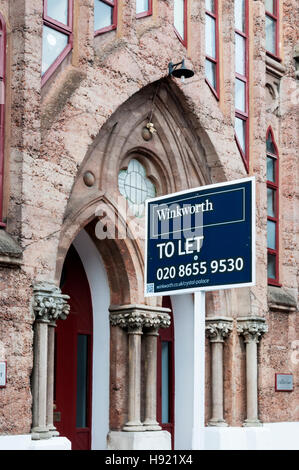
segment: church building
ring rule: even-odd
[[[299,50],[299,0],[0,0],[0,445],[0,449],[52,450],[162,450],[299,449],[299,369],[298,272],[299,186],[298,158]],[[255,285],[205,292],[205,321],[199,326],[196,296],[192,291],[179,295],[144,296],[146,200],[156,197],[250,177],[254,179],[256,199],[255,248]],[[195,209],[207,213],[214,208],[208,197]],[[174,210],[160,213],[161,218],[175,219],[180,214]]]

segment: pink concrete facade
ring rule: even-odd
[[[143,242],[138,240],[97,241],[95,210],[101,203],[112,220],[117,201],[120,196],[117,181],[119,171],[136,155],[161,195],[202,185],[256,176],[256,286],[207,294],[207,317],[227,316],[233,319],[233,331],[224,344],[224,416],[228,426],[241,426],[246,418],[245,344],[237,329],[237,318],[251,316],[263,317],[269,327],[258,343],[258,394],[259,420],[265,423],[299,421],[298,233],[298,79],[294,54],[298,38],[298,17],[294,13],[298,7],[296,0],[281,0],[280,5],[280,63],[268,57],[265,50],[265,9],[263,0],[251,1],[249,9],[249,169],[247,173],[234,137],[235,106],[234,101],[234,20],[233,1],[219,0],[219,40],[220,100],[216,99],[205,80],[205,11],[200,0],[189,0],[187,15],[188,42],[186,47],[178,40],[173,27],[173,1],[153,0],[152,16],[136,19],[135,1],[118,0],[117,29],[94,37],[93,0],[74,0],[73,49],[42,88],[41,79],[43,13],[40,0],[1,0],[0,11],[6,20],[7,36],[5,151],[3,205],[5,229],[0,229],[16,242],[22,253],[2,252],[0,259],[0,360],[7,361],[7,386],[0,390],[0,435],[30,434],[32,424],[32,391],[30,381],[33,365],[33,339],[32,286],[39,281],[52,281],[58,285],[65,256],[76,235],[85,227],[99,249],[107,271],[112,305],[143,304],[154,307],[162,305],[160,298],[143,298]],[[266,134],[271,125],[279,153],[279,286],[269,286],[267,280],[267,223]],[[111,327],[110,430],[121,430],[127,418],[127,337],[119,327]],[[169,61],[178,62],[183,58],[195,74],[182,85],[179,80],[167,77]],[[211,365],[210,342],[206,339],[206,423],[211,418]],[[276,392],[274,385],[275,373],[293,373],[294,387],[293,392]],[[158,131],[148,143],[141,136],[149,116],[155,91],[158,99],[151,119]],[[87,171],[93,172],[94,182],[90,188],[82,179]]]

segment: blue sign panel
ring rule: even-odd
[[[254,285],[255,281],[255,182],[254,178],[245,178],[240,180],[201,187],[186,191],[148,200],[146,204],[146,217],[145,296],[176,294],[201,290],[213,290]]]

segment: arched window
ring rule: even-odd
[[[268,261],[268,280],[269,284],[279,285],[279,159],[278,150],[274,138],[272,129],[270,127],[267,132],[266,141],[267,163],[267,239]]]
[[[120,193],[127,199],[130,211],[135,217],[143,217],[144,213],[146,199],[151,198],[156,196],[156,190],[154,185],[146,175],[146,171],[142,164],[137,159],[132,159],[129,164],[127,170],[120,170],[118,178],[118,184]]]
[[[218,100],[219,96],[219,54],[218,27],[218,0],[205,0],[206,15],[205,20],[205,51],[206,55],[205,66],[205,71],[206,81],[212,90]]]
[[[117,25],[117,0],[94,0],[94,27],[95,35],[102,34],[102,33],[116,29]]]
[[[248,0],[235,0],[235,136],[238,147],[247,171],[248,171],[249,159],[249,102],[249,68],[248,64],[249,48],[249,43],[248,39],[249,33],[248,8]]]
[[[6,25],[3,17],[0,13],[0,226],[4,227],[5,225],[3,222],[3,200],[4,162],[4,154],[5,118],[5,96],[6,62]]]
[[[187,46],[187,0],[174,0],[174,25],[175,31],[178,37],[185,47]]]
[[[152,0],[136,0],[136,17],[139,18],[151,15],[152,13]]]
[[[50,77],[72,48],[73,8],[73,0],[44,0],[43,27],[42,69],[42,84],[44,84],[47,80]]]

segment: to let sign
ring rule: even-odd
[[[145,296],[179,294],[201,290],[212,290],[239,287],[252,286],[255,282],[255,179],[251,177],[229,182],[206,186],[147,200],[146,205],[145,276]]]

